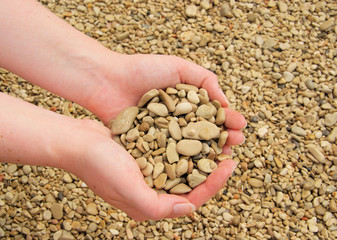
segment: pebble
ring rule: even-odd
[[[172,98],[165,92],[163,90],[159,89],[159,95],[161,99],[167,108],[169,112],[174,112],[175,110],[175,105]]]
[[[190,103],[186,102],[187,103],[179,103],[176,107],[175,111],[174,111],[173,115],[176,116],[189,113],[192,111],[192,105]]]
[[[231,11],[231,9],[229,5],[229,4],[226,3],[222,5],[220,9],[220,16],[229,18],[233,17],[233,15]]]
[[[256,22],[257,17],[258,19],[258,14],[254,13],[251,13],[247,15],[247,20],[252,23]]]
[[[117,135],[118,134],[126,133],[131,127],[136,117],[139,112],[139,109],[136,107],[131,107],[124,109],[114,120],[111,129],[113,134]]]
[[[24,174],[29,175],[30,174],[32,170],[30,166],[28,165],[24,165],[22,169],[24,173]]]
[[[286,71],[283,73],[283,77],[286,82],[290,82],[294,79],[294,75],[290,72]]]
[[[311,90],[314,90],[316,87],[314,82],[310,79],[309,79],[305,81],[306,86]]]
[[[320,162],[324,162],[325,161],[325,157],[324,155],[318,147],[312,144],[309,144],[306,146],[308,150],[315,158],[316,159]]]
[[[210,173],[214,171],[217,167],[217,164],[213,161],[209,159],[200,159],[197,163],[198,168],[202,171],[206,173]]]
[[[283,13],[287,12],[288,8],[287,4],[285,2],[279,1],[278,4],[279,11]]]
[[[305,136],[307,135],[306,131],[302,128],[297,126],[292,126],[291,131],[295,134],[299,136]]]
[[[215,124],[219,126],[219,125],[223,125],[225,121],[226,117],[225,119],[225,110],[221,107],[219,108],[218,108],[215,121]]]
[[[169,113],[167,108],[164,104],[158,103],[150,103],[147,105],[147,109],[152,112],[159,116],[164,117],[166,117],[168,114]]]
[[[142,107],[148,102],[155,97],[159,95],[159,91],[157,89],[153,89],[149,91],[144,94],[138,102],[137,106],[140,107]]]
[[[176,151],[180,154],[186,156],[192,156],[196,155],[200,153],[202,149],[202,144],[200,141],[194,140],[189,140],[185,139],[179,141],[176,146]]]
[[[6,169],[6,173],[11,174],[12,174],[17,171],[17,165],[15,164],[11,164],[9,165],[8,165]]]
[[[199,185],[205,181],[206,181],[207,177],[201,174],[195,169],[194,169],[191,174],[190,173],[187,177],[188,183],[191,188],[194,188]]]
[[[185,138],[201,140],[208,140],[216,138],[218,138],[220,134],[220,131],[218,127],[214,124],[210,122],[206,121],[200,121],[195,123],[193,122],[188,123],[188,125],[182,129],[182,136]],[[205,131],[207,131],[207,136],[205,136]]]
[[[173,162],[178,162],[179,160],[179,156],[178,154],[179,152],[177,144],[173,142],[172,142],[168,144],[166,150],[167,159],[170,164],[175,163]]]
[[[185,12],[186,16],[192,18],[196,17],[197,16],[198,8],[194,5],[190,5],[186,7]]]
[[[58,220],[63,218],[63,205],[58,203],[56,203],[51,206],[51,211],[53,218],[58,219]]]
[[[182,194],[190,192],[192,189],[190,187],[183,183],[179,183],[179,184],[170,189],[170,191],[169,192],[173,194]]]
[[[97,207],[95,203],[89,203],[86,207],[86,212],[89,214],[94,215],[94,216],[98,214],[98,212]]]
[[[161,173],[154,181],[154,185],[156,188],[157,189],[162,189],[164,186],[167,179],[167,174],[165,173]]]
[[[52,218],[52,212],[48,210],[45,210],[43,213],[43,219],[48,221],[49,220]]]
[[[263,182],[260,180],[255,178],[251,178],[248,180],[248,184],[255,188],[258,188],[263,186]]]
[[[262,48],[267,49],[274,47],[276,45],[276,41],[272,38],[269,38],[265,40],[262,45]]]
[[[71,183],[73,180],[69,173],[65,173],[63,177],[63,181],[67,183]]]
[[[182,135],[180,127],[178,123],[175,119],[171,119],[171,120],[168,126],[168,129],[172,138],[177,141],[181,140],[182,139]]]
[[[325,117],[324,122],[325,126],[331,127],[332,126],[336,124],[337,120],[337,112],[330,114],[326,114]]]
[[[182,159],[180,160],[179,160],[176,166],[176,176],[179,177],[180,177],[186,173],[187,173],[188,169],[188,161],[186,159]]]
[[[325,21],[320,25],[319,29],[322,31],[326,31],[330,29],[333,25],[335,20],[334,18],[330,18],[329,20]]]

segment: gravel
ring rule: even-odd
[[[176,55],[192,61],[216,73],[223,92],[227,95],[232,108],[242,113],[249,122],[244,132],[246,139],[245,144],[233,148],[233,157],[239,164],[226,186],[208,202],[193,213],[181,218],[153,221],[135,222],[124,213],[112,207],[97,196],[79,179],[61,170],[43,167],[0,164],[0,238],[9,239],[220,239],[337,239],[337,192],[336,188],[337,160],[336,130],[337,114],[337,17],[337,4],[333,1],[219,1],[146,1],[64,1],[40,0],[52,11],[79,30],[96,39],[109,49],[126,54],[145,53]],[[79,118],[96,119],[94,115],[81,107],[31,84],[0,68],[0,91],[58,113]]]

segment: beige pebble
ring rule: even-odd
[[[152,174],[154,166],[153,168],[153,165],[151,163],[147,162],[146,167],[141,171],[142,173],[145,177],[150,175],[151,174]]]
[[[190,122],[186,127],[182,128],[182,136],[185,138],[203,140],[210,140],[208,139],[218,138],[220,135],[220,129],[214,124],[210,122],[206,121],[200,121],[198,122]],[[201,134],[203,138],[200,137],[200,131],[202,131],[202,134]],[[205,132],[207,131],[207,135]],[[207,129],[209,130],[205,130],[206,129]]]
[[[226,131],[222,131],[220,134],[220,135],[218,143],[219,148],[223,148],[226,143],[228,136],[228,132]]]
[[[136,128],[132,128],[134,129],[130,129],[127,133],[125,139],[129,142],[133,142],[137,140],[140,135],[138,129]]]
[[[142,107],[153,98],[159,95],[159,91],[157,89],[153,89],[149,91],[142,96],[137,105],[138,107]]]
[[[153,179],[156,179],[162,172],[163,174],[164,168],[164,164],[160,162],[158,162],[154,165],[153,174]]]
[[[171,189],[172,188],[181,182],[181,178],[176,178],[174,179],[168,179],[165,184],[164,189],[167,190]]]
[[[174,111],[173,115],[176,116],[184,114],[186,114],[192,111],[192,105],[190,103],[186,102],[182,103],[179,103],[176,107],[175,111]]]
[[[140,169],[143,170],[147,165],[147,159],[144,157],[139,157],[141,158],[137,158],[136,161]]]
[[[213,140],[211,140],[211,147],[215,152],[215,153],[219,155],[220,154],[223,152],[223,148],[220,148],[218,144],[219,143],[217,143]]]
[[[214,171],[217,167],[217,164],[213,161],[209,159],[200,159],[197,163],[198,168],[202,171],[206,173],[210,173]]]
[[[126,133],[131,127],[139,111],[139,108],[135,107],[130,107],[125,109],[115,118],[115,119],[112,124],[112,126],[111,130],[113,134],[119,134]]]
[[[139,131],[143,132],[147,132],[149,130],[150,126],[148,122],[142,122],[139,127]]]
[[[166,162],[165,167],[165,171],[167,174],[170,180],[174,180],[176,177],[176,164],[167,164]]]
[[[63,181],[67,183],[71,183],[73,180],[69,173],[65,173],[63,177]]]
[[[206,181],[207,177],[201,174],[195,169],[194,169],[191,174],[188,175],[187,178],[189,185],[192,188],[194,188],[199,185],[205,181]]]
[[[258,188],[263,186],[263,182],[260,180],[255,178],[251,178],[248,180],[248,184],[255,188]]]
[[[220,107],[221,108],[218,108],[216,116],[215,124],[218,125],[223,125],[225,121],[226,117],[225,119],[225,112],[224,108]]]
[[[159,147],[161,148],[165,148],[166,146],[166,140],[167,138],[165,134],[163,133],[158,133],[157,138],[157,142]]]
[[[167,159],[170,164],[175,163],[173,162],[178,162],[179,160],[179,155],[177,151],[177,147],[176,143],[172,142],[168,144],[166,150]]]
[[[164,117],[166,117],[168,114],[168,110],[166,106],[164,104],[160,103],[150,103],[147,105],[147,109],[152,112],[159,116]]]
[[[196,112],[196,116],[202,117],[206,119],[208,119],[212,117],[213,115],[213,109],[212,107],[205,104],[202,105],[198,107]]]
[[[177,121],[173,118],[172,118],[168,126],[168,129],[171,136],[174,140],[178,141],[182,139],[182,135],[180,127]]]
[[[162,189],[164,186],[166,182],[167,178],[167,174],[165,173],[161,173],[154,181],[154,185],[156,188],[157,189]]]
[[[177,90],[183,90],[187,92],[191,90],[196,91],[194,92],[198,92],[200,90],[195,86],[187,84],[177,84],[176,87]]]
[[[193,156],[200,153],[202,149],[202,144],[201,142],[196,140],[191,140],[185,139],[179,141],[176,146],[176,151],[180,154],[184,155],[185,156]]]
[[[89,203],[86,207],[86,212],[89,214],[94,215],[94,216],[98,214],[98,212],[97,207],[95,203]]]
[[[15,164],[9,164],[6,169],[6,173],[10,174],[14,173],[17,169],[17,165]]]
[[[144,178],[145,183],[151,188],[155,187],[154,186],[154,183],[152,174],[149,175],[145,177]]]
[[[306,146],[308,150],[315,158],[316,159],[320,162],[324,162],[325,161],[325,157],[323,153],[322,153],[318,147],[313,144],[309,144]]]
[[[175,194],[182,194],[190,192],[192,189],[190,187],[183,183],[179,183],[179,184],[170,189],[170,193]]]
[[[59,219],[57,220],[62,219],[63,215],[63,205],[58,203],[54,203],[51,207],[51,211],[53,218],[57,219]]]
[[[165,148],[161,148],[151,153],[152,156],[157,156],[165,152],[167,150]]]
[[[186,172],[187,174],[188,168],[188,161],[186,159],[182,159],[178,161],[176,168],[176,173],[177,177],[179,177],[185,174]]]
[[[201,101],[200,100],[197,93],[193,90],[189,90],[191,91],[188,91],[187,95],[187,99],[192,103],[197,104]]]
[[[164,91],[160,89],[159,92],[159,94],[160,98],[166,106],[169,111],[170,112],[174,112],[176,107],[175,108],[175,104],[172,98],[166,93]]]
[[[166,93],[169,94],[174,95],[172,94],[177,94],[178,92],[178,90],[174,88],[170,87],[169,86],[166,90]]]

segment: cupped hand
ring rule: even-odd
[[[154,89],[173,87],[179,83],[186,83],[207,89],[210,99],[217,99],[225,109],[226,115],[225,125],[229,134],[224,153],[231,154],[230,146],[242,143],[245,139],[240,129],[246,127],[246,122],[243,116],[237,112],[228,108],[228,101],[220,88],[215,74],[193,63],[174,56],[150,55],[118,55],[118,61],[113,61],[114,67],[103,68],[105,78],[104,82],[93,95],[90,104],[90,110],[96,114],[105,124],[110,120],[118,115],[120,111],[127,107],[136,105],[141,96],[149,90]],[[159,194],[147,187],[139,170],[132,157],[116,143],[112,142],[99,147],[102,161],[105,166],[92,164],[91,169],[96,168],[96,173],[106,173],[106,182],[117,183],[118,194],[129,200],[124,202],[114,201],[113,198],[105,199],[110,203],[120,208],[136,219],[152,218],[157,219],[168,217],[178,217],[188,212],[182,211],[178,213],[173,211],[173,205],[178,202],[192,203],[197,207],[201,206],[219,191],[224,185],[236,166],[236,162],[229,160],[219,163],[217,170],[212,173],[205,182],[188,194],[181,196],[169,194]],[[99,184],[91,187],[100,195],[108,191],[117,192],[112,186],[101,190]],[[114,174],[109,174],[110,170]],[[92,177],[87,179],[92,181]]]

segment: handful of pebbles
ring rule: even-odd
[[[137,106],[126,108],[110,124],[114,139],[128,151],[135,159],[141,171],[148,186],[162,193],[182,194],[187,193],[205,181],[208,175],[217,168],[217,161],[222,161],[230,158],[222,152],[228,136],[224,126],[225,118],[225,112],[218,100],[210,101],[206,90],[192,85],[184,84],[177,84],[175,88],[168,87],[165,91],[161,89],[153,89],[144,94],[139,101]]]

